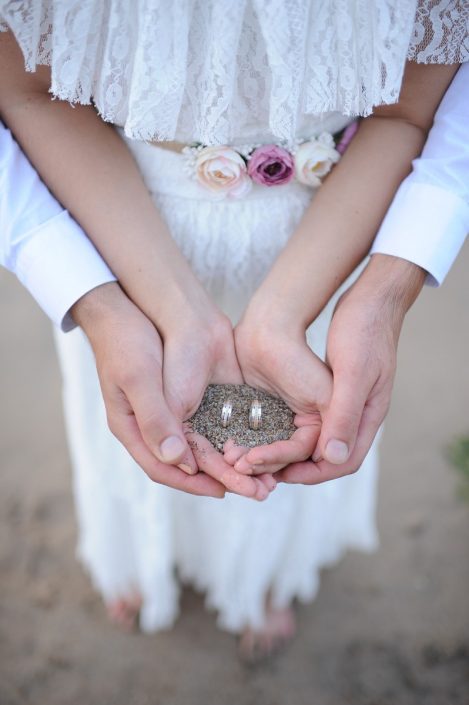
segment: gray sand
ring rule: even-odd
[[[193,429],[208,439],[219,451],[223,450],[224,443],[231,437],[238,446],[253,447],[270,443],[278,440],[288,440],[295,430],[293,419],[294,415],[284,401],[262,390],[255,389],[247,385],[213,384],[208,387],[199,408],[189,422]],[[262,417],[261,428],[254,430],[249,427],[249,413],[253,400],[258,400],[262,408]],[[225,429],[221,422],[221,414],[224,402],[228,400],[232,403],[232,412],[229,424]]]

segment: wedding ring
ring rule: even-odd
[[[249,427],[254,430],[258,430],[261,426],[262,420],[262,408],[261,404],[257,398],[251,404],[249,416]]]
[[[222,427],[226,428],[229,424],[231,419],[232,411],[232,404],[230,400],[226,400],[223,404],[221,414],[221,423]]]

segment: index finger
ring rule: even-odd
[[[321,425],[314,425],[302,426],[295,431],[290,439],[277,441],[270,444],[253,448],[247,454],[242,456],[235,464],[236,471],[248,475],[254,475],[268,472],[275,473],[287,465],[304,460],[311,456],[318,441]]]
[[[360,468],[382,423],[384,415],[378,405],[369,404],[364,409],[355,446],[349,459],[341,465],[332,464],[323,459],[314,464],[312,461],[292,464],[278,473],[275,478],[280,482],[308,484],[318,484],[352,474]]]
[[[195,458],[200,469],[223,484],[226,488],[232,492],[256,499],[263,500],[268,496],[269,492],[263,483],[256,479],[248,477],[237,472],[212,445],[208,440],[198,433],[190,432],[186,435]]]

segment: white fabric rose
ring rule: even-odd
[[[198,154],[195,163],[195,172],[197,180],[206,188],[221,199],[227,196],[238,198],[247,194],[252,186],[252,181],[248,174],[245,161],[236,151],[226,146],[213,146],[203,148]]]
[[[316,138],[302,144],[297,149],[295,155],[295,171],[297,179],[302,183],[312,187],[316,187],[320,186],[322,178],[329,173],[332,167],[340,158],[340,154],[335,148],[335,144],[332,136],[328,133],[323,133]]]

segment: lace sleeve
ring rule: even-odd
[[[447,64],[462,63],[469,60],[469,0],[419,0],[414,26],[408,53],[408,59],[421,63],[430,63]]]

